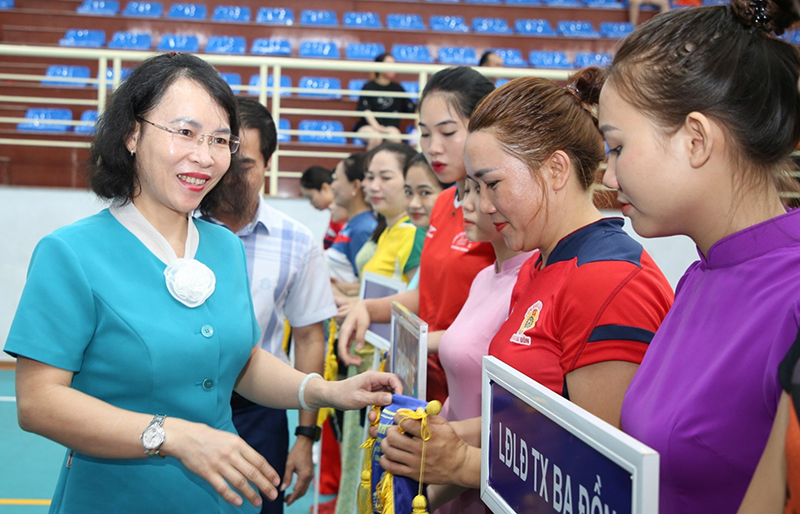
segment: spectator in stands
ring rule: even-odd
[[[398,301],[427,322],[431,332],[445,330],[454,320],[467,298],[472,281],[479,271],[494,262],[494,251],[488,243],[473,243],[466,239],[461,203],[466,174],[463,162],[464,143],[469,116],[483,97],[494,89],[493,84],[477,71],[467,67],[455,67],[442,70],[433,75],[422,92],[420,104],[421,147],[433,170],[442,182],[455,182],[458,187],[451,187],[440,194],[432,212],[421,258],[419,288],[383,299],[363,301],[356,304],[341,327],[339,341],[339,357],[348,364],[361,364],[361,357],[350,353],[350,347],[355,341],[357,347],[363,347],[365,332],[371,321],[389,323],[391,302]],[[428,398],[443,401],[447,398],[446,381],[437,357],[432,356],[428,363]],[[337,504],[337,514],[352,513],[356,490],[340,492],[340,500]]]
[[[451,186],[451,184],[442,184],[431,168],[423,153],[418,153],[406,163],[404,170],[404,187],[406,202],[406,210],[411,221],[424,236],[428,230],[432,211],[438,197],[444,189]],[[409,283],[409,289],[417,289],[419,282],[419,272],[416,272]]]
[[[386,136],[395,135],[400,135],[400,119],[380,117],[381,113],[415,113],[414,102],[409,98],[375,95],[363,95],[358,99],[357,109],[365,114],[355,125],[354,130],[364,136],[368,151],[379,145]],[[396,76],[395,72],[386,71],[373,73],[372,79],[363,86],[362,91],[377,93],[406,93],[402,86],[394,80]],[[387,52],[378,56],[375,62],[391,63],[395,62],[394,58]],[[368,137],[372,135],[378,135],[381,137]]]
[[[624,400],[623,429],[660,453],[660,514],[737,511],[769,437],[781,394],[778,367],[800,330],[800,290],[786,285],[800,282],[800,209],[787,212],[779,193],[787,177],[782,173],[800,138],[800,57],[796,48],[777,37],[799,19],[788,0],[735,1],[729,5],[682,9],[657,17],[626,38],[615,56],[600,99],[600,123],[611,151],[604,183],[618,191],[618,199],[637,233],[647,237],[687,234],[697,245],[700,258],[681,278],[674,307],[655,338]]]
[[[223,195],[236,197],[212,210],[206,220],[222,224],[235,233],[244,243],[254,310],[261,332],[260,347],[288,364],[290,360],[284,349],[285,320],[291,327],[296,369],[305,373],[322,373],[326,344],[322,322],[337,314],[323,254],[309,229],[290,217],[265,203],[261,195],[266,171],[277,144],[275,125],[268,110],[254,99],[246,97],[236,97],[241,123],[241,142],[238,155],[248,179],[241,182],[245,187],[234,188],[226,184],[219,186]],[[286,411],[259,406],[234,392],[231,402],[234,426],[241,437],[267,460],[283,479],[277,501],[271,502],[262,492],[262,513],[283,513],[283,492],[298,475],[293,491],[286,499],[287,506],[304,495],[314,474],[311,451],[314,440],[318,438],[317,411],[301,411],[294,445],[289,452],[289,437]],[[224,206],[245,204],[245,209],[229,210]]]
[[[89,183],[100,197],[112,201],[111,207],[42,238],[33,255],[25,287],[4,350],[16,358],[16,389],[19,424],[26,430],[41,434],[69,448],[51,507],[53,511],[91,513],[137,512],[255,512],[263,503],[256,488],[275,499],[281,476],[236,434],[228,405],[233,388],[255,402],[283,409],[361,408],[374,402],[386,405],[392,401],[385,388],[401,389],[398,379],[387,374],[363,374],[349,381],[329,382],[297,371],[258,347],[259,329],[251,301],[243,244],[228,230],[189,216],[194,209],[213,210],[221,198],[213,193],[220,182],[245,179],[233,155],[239,148],[239,123],[234,94],[213,67],[195,55],[171,53],[148,58],[118,88],[98,123],[90,161]]]
[[[486,50],[482,55],[479,62],[479,66],[484,67],[504,67],[504,63],[503,59],[491,50]]]
[[[638,24],[640,10],[642,5],[655,5],[662,13],[670,11],[670,0],[629,0],[629,5],[628,9],[629,13],[629,20],[634,26]]]
[[[323,240],[323,247],[326,251],[330,247],[347,220],[347,211],[343,208],[336,205],[333,200],[333,193],[330,185],[333,179],[333,172],[322,166],[313,165],[303,172],[300,182],[301,190],[304,197],[309,200],[313,207],[318,210],[330,209],[331,219]]]
[[[355,153],[337,164],[331,185],[335,204],[347,210],[349,220],[339,233],[330,248],[325,251],[331,277],[335,286],[339,283],[352,284],[358,284],[358,271],[355,260],[356,255],[372,233],[377,225],[377,220],[365,200],[362,185],[364,178],[364,154]]]
[[[489,345],[489,353],[618,428],[623,396],[655,332],[672,304],[672,291],[665,277],[642,247],[627,235],[619,218],[603,218],[593,203],[593,187],[599,166],[605,158],[603,142],[590,106],[597,103],[600,88],[593,85],[600,70],[594,67],[572,77],[564,89],[547,79],[531,77],[516,79],[489,95],[472,114],[464,157],[469,177],[481,185],[480,205],[512,251],[540,251],[523,265],[511,296],[511,311]],[[424,482],[478,488],[480,480],[480,418],[446,424],[442,417],[432,417],[427,423],[432,435],[426,447]],[[420,450],[419,423],[408,420],[402,426],[412,439],[391,428],[382,447],[386,454],[380,465],[395,474],[419,477]]]

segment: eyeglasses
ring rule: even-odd
[[[170,133],[173,135],[173,140],[188,148],[201,145],[206,141],[210,148],[221,150],[224,148],[229,150],[230,154],[235,154],[240,145],[240,138],[234,135],[228,134],[208,134],[202,133],[196,136],[191,129],[184,128],[180,129],[173,129],[150,121],[140,117],[136,117],[138,121],[147,123],[155,127]]]

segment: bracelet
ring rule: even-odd
[[[300,406],[302,410],[309,411],[313,411],[318,409],[310,408],[305,401],[305,390],[307,385],[312,378],[317,378],[322,379],[321,375],[317,373],[310,373],[303,379],[299,387],[298,392],[298,401]]]

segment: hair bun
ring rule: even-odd
[[[578,71],[569,77],[566,89],[580,101],[591,106],[598,104],[600,95],[606,76],[606,71],[598,67],[588,67]]]
[[[774,33],[780,36],[800,19],[799,13],[795,8],[792,0],[731,0],[731,9],[735,17],[746,27],[763,31],[767,33]]]

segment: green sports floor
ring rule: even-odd
[[[43,514],[48,512],[50,500],[57,480],[64,453],[63,447],[40,436],[24,432],[19,427],[17,421],[13,371],[0,370],[0,435],[4,448],[0,455],[0,514]],[[308,514],[313,502],[314,492],[311,486],[305,496],[284,510],[285,514]],[[289,416],[290,434],[293,434],[297,422],[296,411],[290,411]],[[327,500],[332,496],[320,496],[320,502]]]

